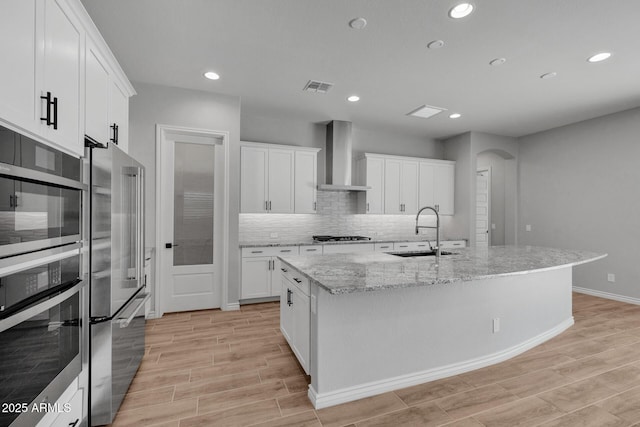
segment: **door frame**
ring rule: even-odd
[[[168,255],[163,251],[161,239],[162,235],[161,218],[163,195],[160,183],[160,171],[163,160],[162,155],[162,146],[168,140],[170,135],[180,135],[188,137],[202,137],[222,140],[222,149],[224,154],[223,189],[223,202],[222,215],[223,227],[221,249],[217,251],[214,245],[214,253],[219,254],[214,259],[214,266],[218,260],[221,270],[221,310],[230,310],[234,308],[228,304],[229,242],[229,199],[230,173],[229,132],[213,130],[192,128],[160,124],[156,124],[156,172],[155,176],[156,192],[156,225],[155,229],[156,253],[154,291],[154,312],[150,313],[150,317],[160,318],[164,314],[162,306],[163,285],[161,270]]]
[[[487,238],[487,247],[493,246],[491,244],[492,231],[491,224],[492,224],[491,213],[492,206],[491,199],[492,171],[491,166],[487,166],[476,170],[476,183],[477,181],[477,175],[480,173],[487,172],[487,231],[488,229]],[[477,183],[476,186],[475,192],[476,207],[474,208],[475,212],[475,219],[474,224],[477,220],[478,213],[477,210]],[[476,241],[476,247],[477,245],[477,238]]]

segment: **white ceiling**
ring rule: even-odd
[[[451,20],[446,12],[459,1],[446,0],[83,0],[83,3],[131,80],[242,96],[242,110],[264,114],[286,115],[315,122],[337,119],[435,138],[445,137],[472,130],[510,136],[520,136],[622,110],[640,106],[640,0],[475,0],[476,11],[465,19]],[[409,117],[405,114],[424,104],[444,107],[450,111],[427,119]],[[314,94],[301,91],[310,78],[336,84],[327,94]],[[586,58],[602,50],[614,53],[608,61],[591,65]],[[369,24],[361,31],[351,29],[347,23],[354,17],[365,17]],[[219,81],[206,80],[201,75],[211,69],[222,75]],[[441,38],[446,46],[437,50],[426,49],[428,42]],[[498,67],[490,67],[489,60],[504,56],[508,62]],[[546,81],[538,76],[552,71],[559,75]],[[352,93],[362,97],[356,104],[345,101]],[[451,111],[464,115],[455,121],[447,117]]]

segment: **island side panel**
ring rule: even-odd
[[[572,268],[565,268],[471,281],[368,292],[332,295],[318,285],[311,287],[318,306],[311,308],[311,381],[309,396],[317,409],[457,374],[503,361],[555,336],[573,324],[571,287]],[[499,319],[499,332],[494,332],[494,321]]]

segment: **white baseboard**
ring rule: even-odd
[[[221,309],[223,311],[231,311],[240,310],[240,306],[239,302],[234,302],[236,303],[228,303],[222,306]]]
[[[574,320],[572,316],[553,328],[538,335],[524,342],[498,352],[466,361],[414,373],[363,384],[325,393],[318,394],[313,387],[309,385],[308,396],[315,408],[319,409],[368,397],[403,388],[436,380],[456,375],[502,362],[518,355],[560,334],[574,324]]]
[[[633,304],[640,305],[640,299],[612,293],[585,288],[573,286],[572,290],[577,293],[581,293],[612,300]]]

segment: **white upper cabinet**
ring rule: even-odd
[[[420,162],[419,177],[419,203],[420,207],[427,206],[432,206],[436,208],[441,215],[454,215],[454,194],[455,172],[455,162],[450,162],[440,161],[436,162],[432,161]],[[430,214],[426,210],[425,214]]]
[[[87,41],[85,63],[85,71],[86,75],[85,80],[85,105],[86,109],[85,120],[85,135],[95,142],[102,144],[107,144],[110,139],[109,116],[109,105],[110,87],[111,83],[108,68],[97,48],[94,42],[88,36]]]
[[[357,161],[358,185],[368,186],[372,188],[358,193],[358,212],[370,214],[384,214],[385,161],[383,157],[367,155]]]
[[[268,210],[268,148],[249,146],[241,146],[241,213],[266,213]]]
[[[316,206],[317,156],[318,149],[313,149],[256,143],[241,143],[241,213],[315,213]]]
[[[114,79],[110,83],[109,125],[111,136],[110,140],[125,152],[128,152],[129,146],[129,96],[118,84]]]
[[[269,213],[294,213],[294,151],[286,149],[274,149],[270,148],[268,154],[268,192],[267,196],[268,206]]]
[[[386,214],[413,214],[417,213],[418,205],[418,161],[413,161],[401,160],[396,158],[390,159],[385,159],[385,187],[384,185],[385,197],[384,210]]]
[[[35,77],[36,29],[35,18],[36,4],[35,0],[3,0],[0,4],[0,51],[2,55],[3,64],[0,68],[0,120],[8,122],[21,129],[29,131],[35,128],[35,103],[36,99],[35,86]]]
[[[454,215],[455,162],[442,160],[365,153],[357,162],[357,172],[358,184],[369,186],[370,190],[358,194],[358,213],[391,214],[404,214],[415,215],[420,208],[426,206],[435,206],[442,215]]]
[[[454,215],[454,209],[455,165],[454,161],[447,164],[437,164],[434,170],[434,182],[435,186],[434,193],[434,201],[441,215]]]
[[[3,0],[0,4],[0,46],[4,67],[0,67],[0,123],[32,138],[77,156],[84,155],[84,134],[97,142],[106,143],[110,137],[109,128],[109,110],[113,97],[109,84],[117,81],[127,102],[126,109],[119,98],[120,135],[128,133],[128,97],[135,93],[132,87],[81,4],[80,0]]]
[[[60,0],[45,0],[44,5],[44,38],[42,60],[42,76],[41,83],[36,93],[40,95],[40,107],[39,111],[41,123],[39,132],[48,140],[80,156],[84,153],[83,134],[80,128],[82,103],[80,98],[83,39],[84,33],[79,23],[66,3]]]
[[[294,209],[295,213],[315,213],[317,206],[317,152],[309,151],[295,151],[295,158],[294,195]]]

